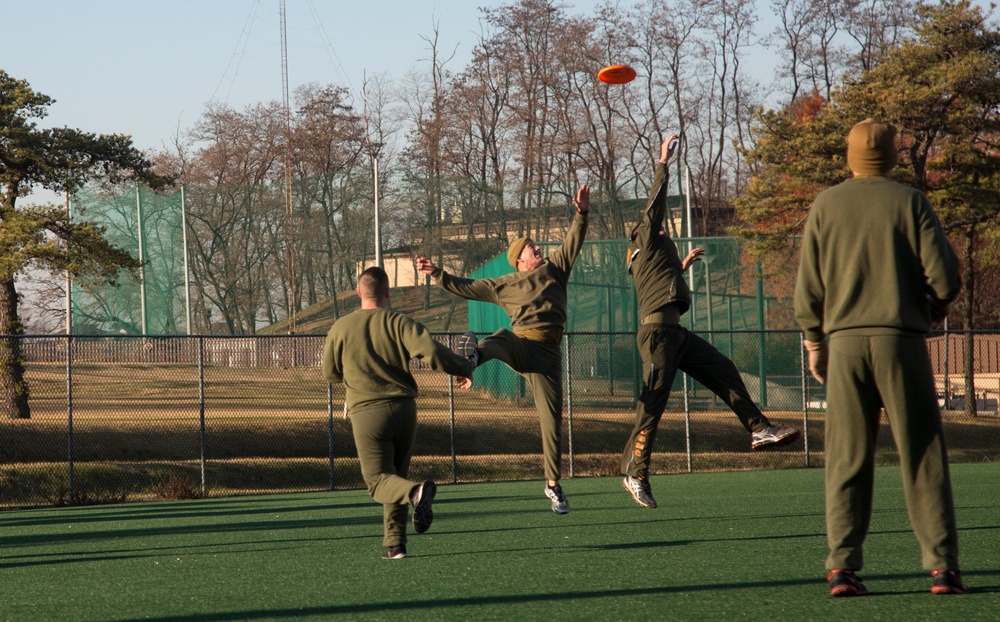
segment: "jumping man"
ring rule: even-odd
[[[532,389],[540,423],[546,484],[544,491],[555,513],[569,513],[569,504],[561,487],[561,423],[563,400],[561,340],[567,316],[567,285],[573,265],[583,245],[588,225],[589,186],[583,185],[572,202],[577,211],[565,241],[545,260],[538,245],[529,237],[518,238],[509,245],[507,259],[516,272],[498,278],[473,280],[453,276],[434,265],[429,259],[417,255],[416,264],[419,271],[430,276],[446,290],[462,298],[500,305],[510,318],[513,332],[502,328],[478,343],[478,364],[495,359],[499,360],[524,377]]]

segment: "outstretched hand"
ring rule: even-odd
[[[573,200],[573,204],[579,214],[584,214],[588,213],[590,205],[590,196],[589,185],[585,184],[579,188],[575,198]]]
[[[416,269],[423,274],[431,275],[434,271],[436,267],[430,259],[417,255],[415,258]]]
[[[455,376],[456,385],[461,389],[466,390],[470,389],[473,385],[473,379],[467,377]]]
[[[661,145],[659,161],[665,165],[673,155],[678,143],[679,135],[677,134],[671,134],[665,139]]]
[[[683,259],[681,267],[682,267],[682,272],[687,270],[694,262],[701,261],[701,257],[705,252],[705,248],[697,247],[690,251],[687,256]]]

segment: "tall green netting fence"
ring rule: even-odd
[[[129,251],[143,262],[139,280],[126,273],[120,273],[117,286],[102,283],[74,282],[72,289],[72,330],[78,334],[131,334],[174,335],[186,332],[185,268],[183,218],[183,191],[158,195],[145,187],[133,187],[107,190],[87,190],[77,193],[70,201],[71,220],[93,222],[106,227],[106,238],[113,244]]]
[[[765,296],[762,281],[748,277],[740,239],[729,237],[679,238],[675,240],[683,257],[691,248],[703,247],[706,251],[702,261],[696,263],[685,274],[692,292],[692,308],[681,320],[685,326],[711,342],[735,363],[748,382],[748,386],[763,406],[769,401],[780,400],[793,407],[802,402],[796,374],[777,374],[768,372],[788,365],[775,365],[775,361],[798,360],[799,342],[786,335],[764,336],[766,310],[774,300]],[[628,243],[624,240],[586,241],[573,269],[567,293],[568,303],[567,333],[581,343],[590,340],[583,357],[575,347],[575,360],[564,361],[564,371],[573,377],[604,382],[625,402],[634,401],[640,389],[639,361],[634,340],[638,324],[636,299],[633,284],[625,266]],[[531,399],[522,378],[500,362],[492,361],[477,370],[476,384],[500,399]],[[498,305],[469,301],[469,329],[482,336],[510,326],[509,319]],[[505,256],[498,256],[471,274],[469,278],[496,278],[512,271]],[[702,387],[693,382],[688,397],[707,406],[714,406],[715,397]],[[761,337],[748,346],[748,339],[741,331],[752,331]],[[558,243],[539,243],[546,256]],[[683,379],[678,374],[673,391],[681,390]]]

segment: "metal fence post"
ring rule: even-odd
[[[203,496],[207,496],[207,471],[206,450],[205,405],[204,356],[204,337],[198,337],[198,375],[199,397],[199,418],[200,460],[201,492]]]
[[[950,343],[948,316],[946,316],[944,320],[944,410],[951,410],[950,393],[949,368],[950,364],[949,355],[949,341]]]
[[[328,426],[328,447],[329,469],[329,488],[331,491],[335,490],[334,453],[334,440],[333,417],[333,391],[332,384],[327,382],[327,404]]]
[[[613,354],[614,328],[613,324],[614,310],[612,304],[612,293],[610,289],[605,290],[607,294],[608,317],[607,328],[608,332],[607,349],[607,354],[608,384],[609,395],[614,396],[615,367],[613,363]]]
[[[803,426],[803,443],[805,455],[805,467],[810,467],[809,442],[809,433],[808,429],[809,425],[808,416],[808,381],[806,367],[806,362],[804,340],[804,334],[800,334],[800,364],[801,386],[802,404]]]
[[[756,269],[758,328],[759,381],[760,387],[759,391],[760,405],[762,409],[767,409],[767,384],[766,380],[767,376],[765,356],[766,345],[765,330],[765,303],[763,291],[763,277],[762,266],[758,263]]]
[[[66,370],[67,392],[67,447],[68,469],[68,486],[69,504],[73,506],[75,499],[74,456],[73,419],[73,390],[72,357],[72,335],[68,334],[66,344]]]
[[[685,433],[686,451],[687,467],[688,473],[693,472],[692,447],[691,436],[691,414],[688,387],[688,374],[682,373],[682,379],[684,398],[685,422]]]
[[[565,390],[567,406],[568,426],[568,449],[570,465],[570,477],[574,477],[575,467],[575,458],[573,448],[573,427],[572,390],[571,371],[572,367],[571,346],[571,339],[569,335],[566,336],[565,363],[566,369],[566,385]]]
[[[449,408],[450,446],[452,474],[452,483],[457,483],[457,460],[456,437],[455,397],[454,386],[454,376],[448,375]]]

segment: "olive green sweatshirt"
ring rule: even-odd
[[[682,263],[676,244],[667,234],[661,234],[666,209],[668,172],[664,164],[658,163],[650,190],[647,206],[640,221],[635,238],[629,245],[627,263],[635,285],[639,306],[639,318],[645,317],[671,303],[676,303],[681,314],[690,308],[690,292],[683,276]]]
[[[409,361],[414,358],[426,360],[432,369],[458,376],[472,377],[474,368],[473,363],[434,340],[424,326],[405,315],[381,309],[359,309],[337,320],[329,331],[325,342],[322,368],[325,379],[332,383],[343,383],[346,388],[346,401],[349,409],[416,397],[418,393],[416,382],[409,370]]]
[[[796,318],[808,341],[821,341],[825,335],[840,331],[850,331],[857,334],[926,334],[931,328],[928,294],[948,303],[959,294],[961,283],[958,260],[926,196],[917,189],[880,177],[856,177],[821,192],[812,205],[805,226],[794,303]]]
[[[492,303],[501,306],[510,318],[514,331],[547,327],[564,328],[567,316],[567,285],[573,265],[582,247],[586,234],[588,223],[587,214],[577,213],[562,245],[552,253],[542,266],[534,270],[511,273],[498,278],[470,279],[456,277],[438,268],[432,275],[433,280],[449,292],[462,298]]]

